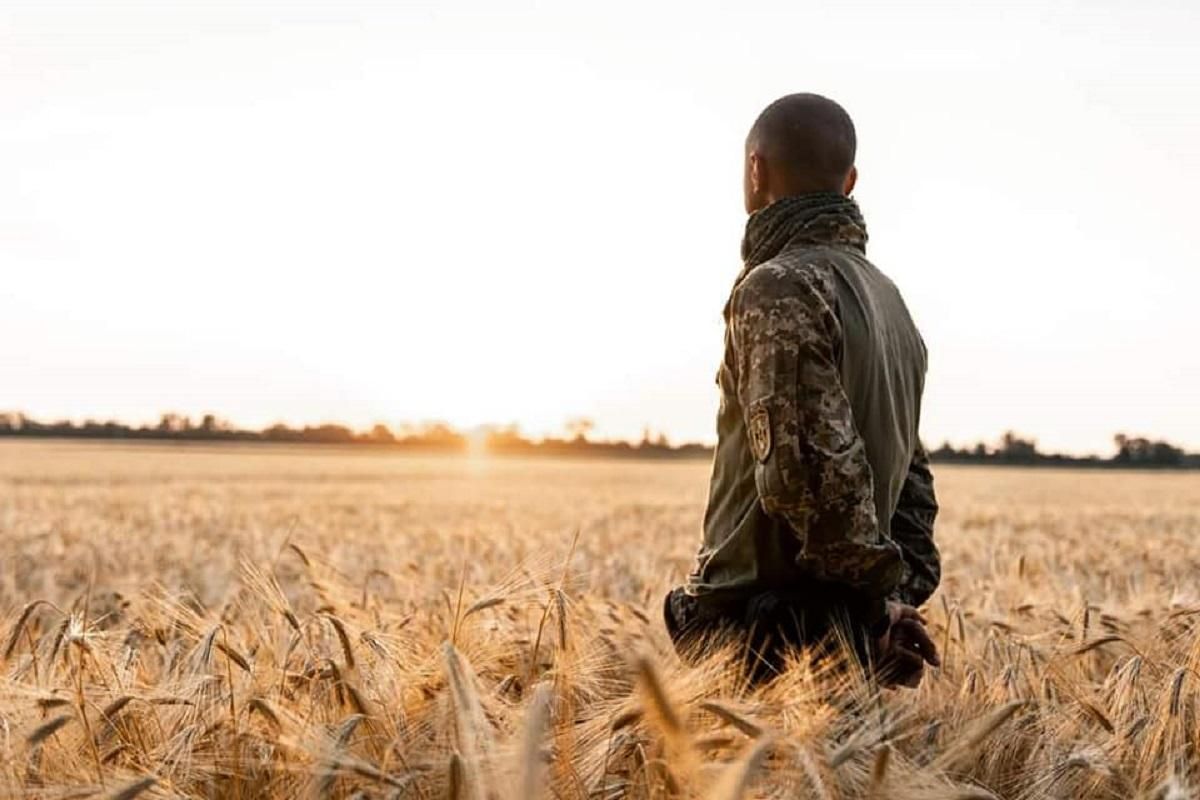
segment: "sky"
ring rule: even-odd
[[[1108,453],[1115,431],[1155,435],[1200,450],[1200,253],[1195,244],[1200,135],[1200,3],[1182,2],[895,3],[891,2],[552,2],[481,0],[415,3],[11,2],[0,4],[0,406],[44,418],[155,420],[161,412],[214,413],[240,424],[445,420],[458,426],[514,422],[533,435],[557,432],[569,417],[592,417],[599,437],[639,437],[646,427],[677,440],[713,440],[724,303],[739,268],[743,139],[758,110],[783,93],[814,90],[842,102],[859,128],[858,199],[869,225],[871,259],[900,286],[932,353],[921,430],[927,442],[992,440],[1009,428],[1036,437],[1044,449]]]

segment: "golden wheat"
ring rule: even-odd
[[[1200,600],[1200,480],[1193,475],[951,468],[937,470],[946,579],[927,612],[944,660],[917,691],[879,691],[854,671],[796,658],[792,669],[771,685],[748,687],[731,650],[691,667],[676,658],[660,621],[662,594],[688,571],[703,508],[707,464],[687,462],[420,459],[354,449],[3,442],[0,453],[0,797],[478,798],[893,798],[1188,798],[1200,779]]]

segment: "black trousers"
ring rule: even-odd
[[[864,667],[869,667],[874,657],[874,640],[863,621],[859,619],[852,603],[841,597],[836,590],[823,591],[810,589],[803,592],[771,590],[746,595],[693,597],[676,587],[664,598],[664,622],[677,651],[686,662],[696,663],[704,659],[713,648],[736,642],[742,654],[743,664],[752,685],[770,681],[784,670],[787,653],[795,648],[806,648],[818,659],[831,657],[841,646],[847,647]]]

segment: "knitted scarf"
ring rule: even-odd
[[[791,243],[817,245],[842,244],[864,252],[867,239],[866,226],[855,200],[833,192],[822,192],[784,198],[753,214],[748,219],[742,245],[742,256],[746,271],[776,256]]]

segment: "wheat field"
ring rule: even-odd
[[[0,451],[0,796],[39,798],[669,798],[1190,798],[1200,783],[1200,638],[1197,634],[1200,477],[1193,475],[937,468],[945,581],[926,610],[945,662],[916,690],[878,690],[846,665],[803,661],[767,687],[746,688],[726,652],[695,668],[679,663],[661,625],[661,597],[691,566],[706,489],[706,463],[419,458],[360,449],[7,442]]]

